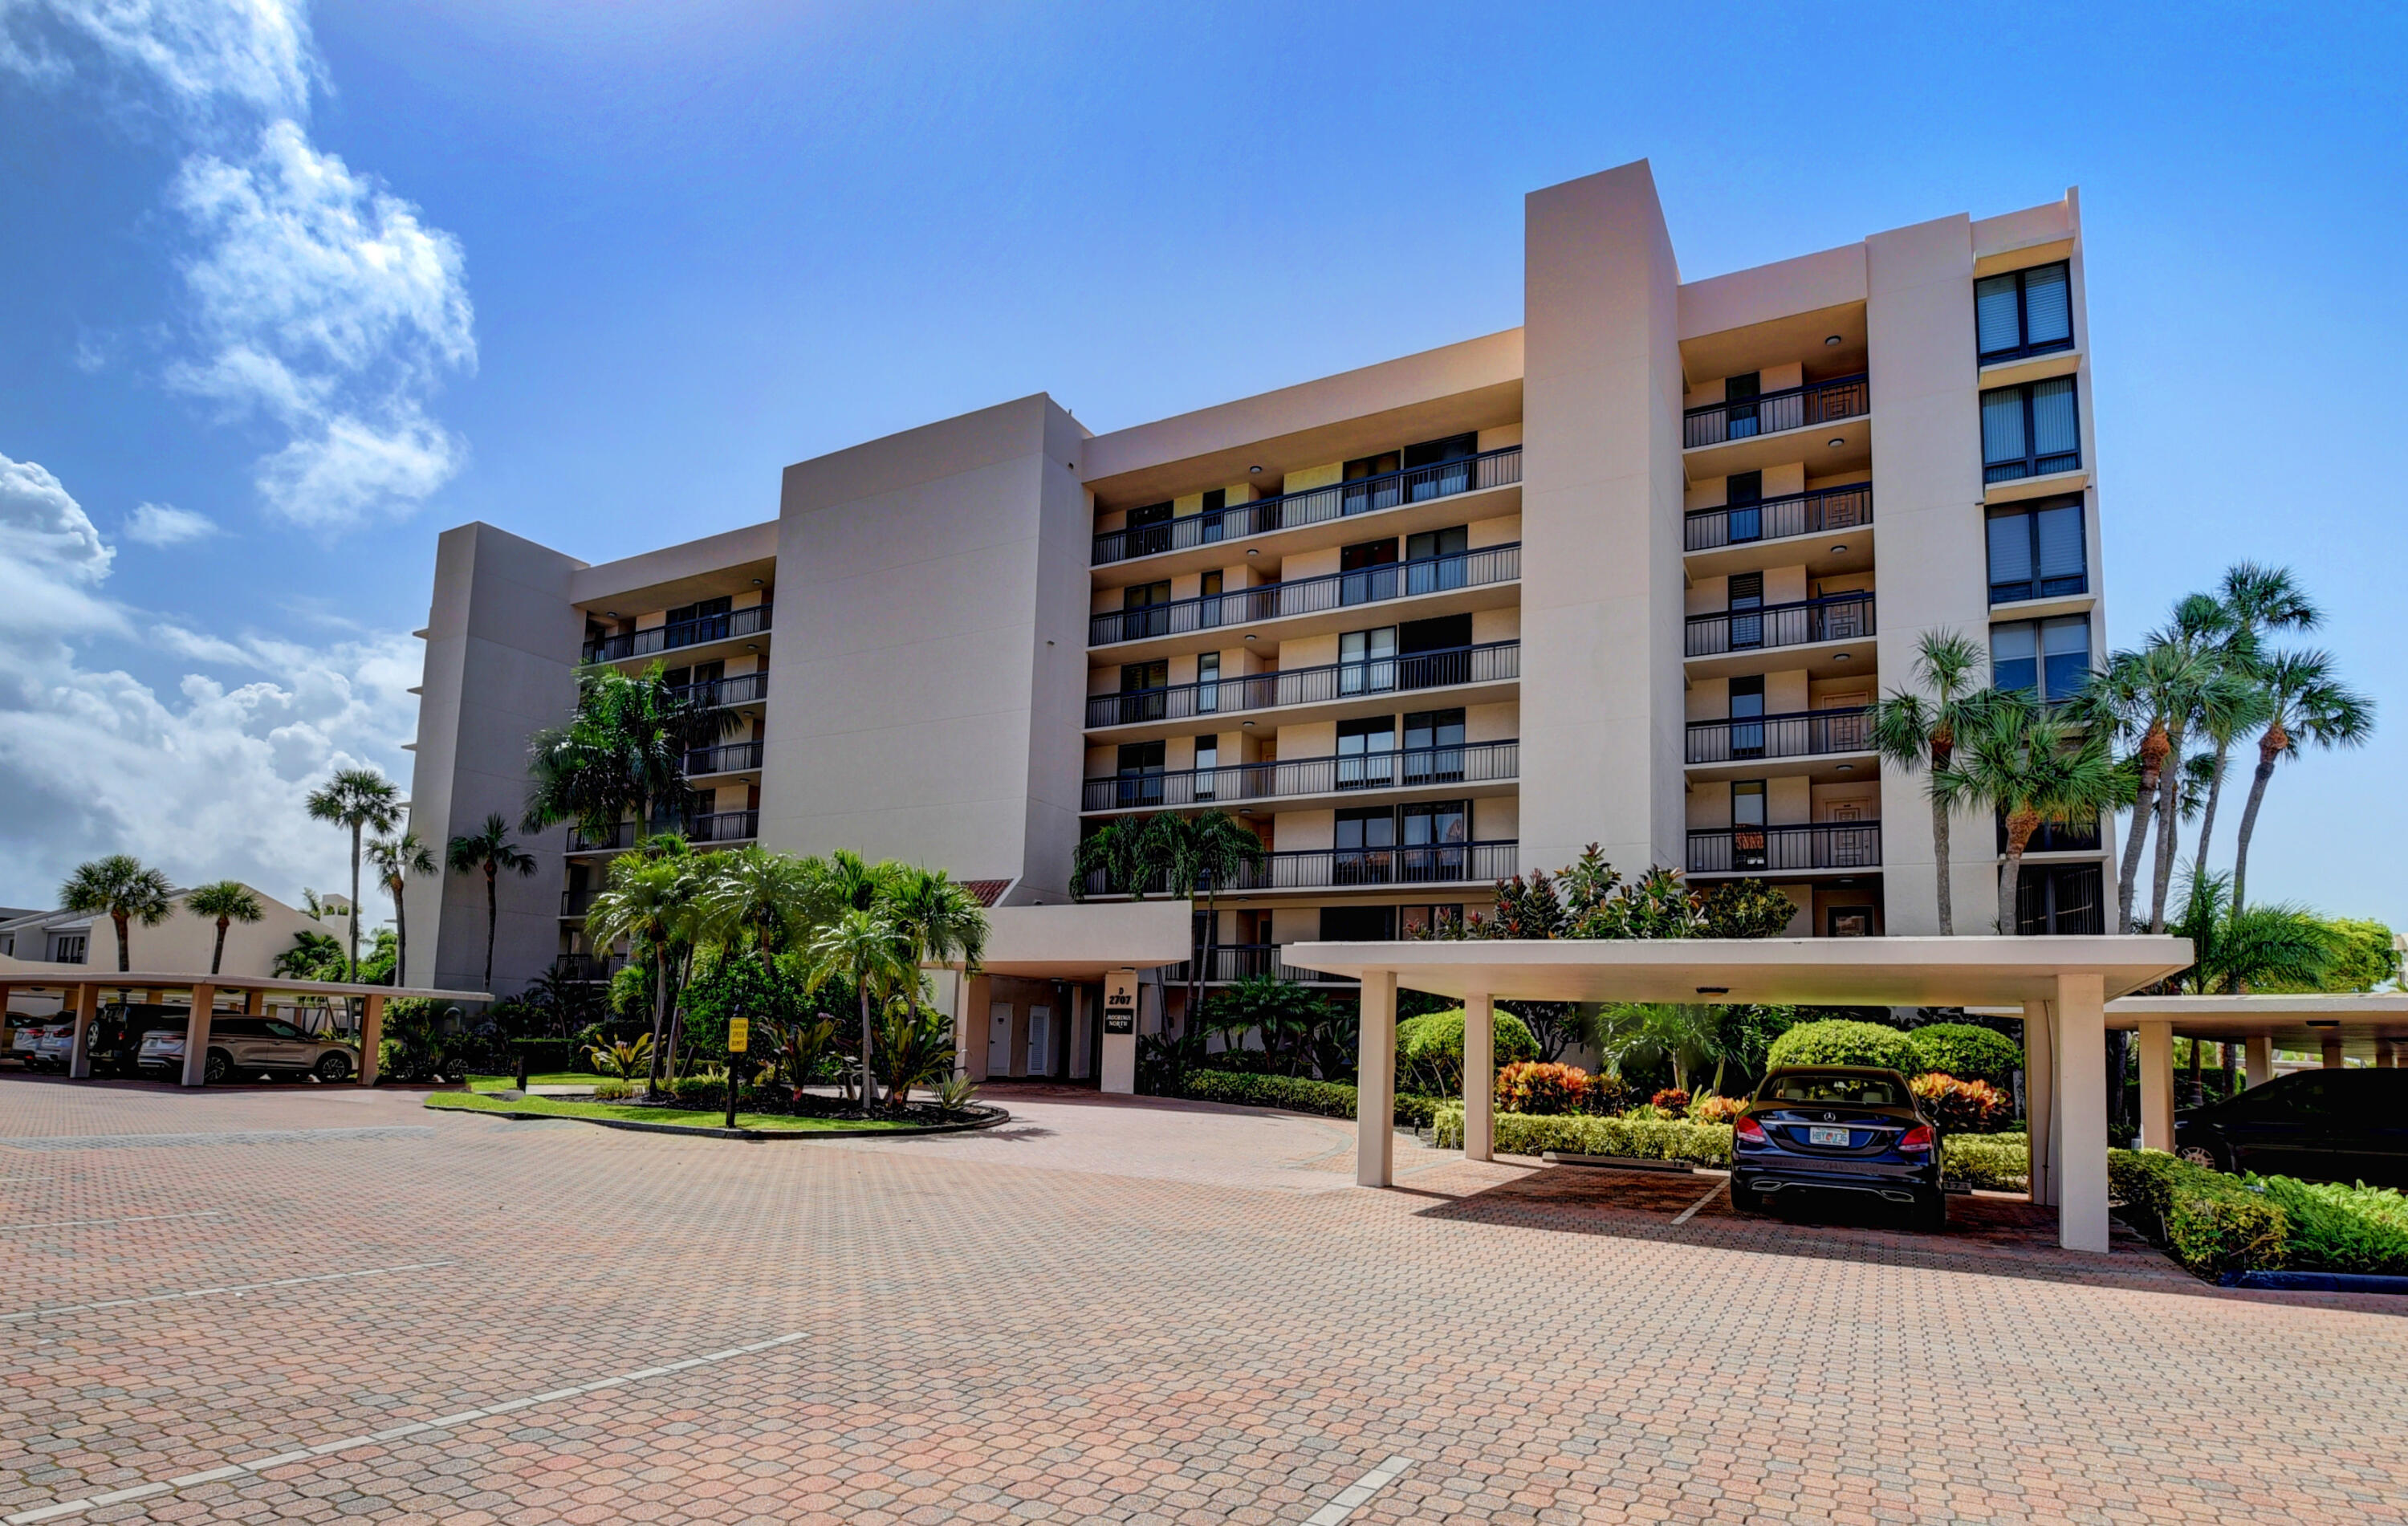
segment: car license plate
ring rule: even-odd
[[[1852,1144],[1851,1130],[1843,1127],[1830,1127],[1813,1126],[1808,1130],[1809,1143],[1813,1145],[1848,1146]]]

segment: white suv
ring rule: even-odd
[[[236,1077],[273,1073],[309,1074],[325,1083],[348,1080],[357,1071],[357,1046],[342,1040],[308,1034],[278,1018],[227,1014],[211,1018],[204,1073],[205,1082],[217,1085]],[[155,1030],[145,1036],[139,1048],[139,1063],[145,1071],[181,1071],[185,1053],[185,1032],[179,1029]]]

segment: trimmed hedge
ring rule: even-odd
[[[1297,1077],[1197,1069],[1187,1073],[1181,1094],[1188,1099],[1247,1106],[1266,1107],[1351,1119],[1356,1116],[1357,1089],[1354,1085]],[[1424,1094],[1398,1092],[1395,1098],[1394,1119],[1397,1124],[1416,1128],[1429,1127],[1434,1114],[1446,1100]]]
[[[1916,1070],[1923,1073],[1941,1073],[1964,1080],[1979,1079],[2002,1087],[2010,1086],[2014,1073],[2023,1065],[2023,1048],[1996,1030],[1970,1024],[1940,1023],[1915,1029],[1905,1036],[1916,1058]]]
[[[2010,1191],[2027,1189],[2030,1178],[2028,1134],[2021,1132],[1943,1134],[1942,1143],[1944,1175],[1961,1179],[1977,1188]]]
[[[1459,1007],[1426,1014],[1400,1021],[1398,1028],[1398,1076],[1416,1075],[1460,1088],[1465,1064],[1465,1010]],[[1498,1008],[1492,1012],[1493,1074],[1515,1063],[1537,1059],[1538,1044],[1526,1024],[1513,1014]]]
[[[2286,1264],[2292,1269],[2373,1274],[2408,1275],[2408,1197],[2394,1189],[2329,1183],[2311,1183],[2286,1177],[2251,1177],[2244,1184],[2256,1187],[2281,1210],[2286,1223]]]
[[[1535,1155],[1550,1151],[1669,1160],[1720,1167],[1730,1161],[1731,1127],[1685,1120],[1566,1115],[1543,1116],[1500,1113],[1494,1116],[1494,1147],[1507,1153]],[[1464,1141],[1464,1111],[1460,1102],[1449,1101],[1438,1110],[1433,1140],[1440,1147],[1459,1148]]]
[[[2109,1151],[2110,1195],[2125,1206],[2127,1219],[2193,1273],[2212,1278],[2229,1272],[2280,1269],[2288,1264],[2286,1218],[2283,1208],[2268,1193],[2251,1190],[2241,1179],[2200,1167],[2162,1151]]]
[[[1922,1069],[1913,1044],[1903,1031],[1876,1024],[1851,1020],[1822,1020],[1796,1025],[1773,1040],[1767,1052],[1767,1069],[1787,1066],[1866,1066],[1891,1069],[1911,1076]]]

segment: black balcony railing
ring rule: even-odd
[[[616,634],[585,643],[583,660],[587,663],[620,661],[712,641],[759,634],[771,629],[772,605],[767,600],[758,605],[637,631]]]
[[[1687,835],[1689,872],[1703,873],[1869,869],[1881,865],[1879,822],[1854,822],[1692,830]]]
[[[1684,411],[1684,448],[1694,448],[1827,424],[1867,414],[1870,407],[1868,378],[1860,374]]]
[[[1513,581],[1519,577],[1520,547],[1518,542],[1396,563],[1091,615],[1089,644],[1097,646],[1209,629],[1239,626],[1341,608]]]
[[[1847,593],[1799,602],[1691,616],[1686,620],[1685,655],[1692,657],[1741,651],[1864,639],[1875,634],[1873,596],[1870,593]]]
[[[652,828],[654,835],[669,831],[681,832],[694,845],[751,841],[757,835],[757,810],[700,813],[678,822],[664,822]],[[635,846],[635,822],[622,821],[606,833],[589,833],[581,828],[571,827],[567,839],[567,852],[576,853],[620,851]]]
[[[1096,566],[1249,537],[1517,482],[1521,480],[1521,447],[1517,445],[1464,458],[1257,500],[1158,523],[1096,534],[1090,561]]]
[[[696,709],[721,708],[765,701],[767,694],[767,673],[758,672],[671,687],[668,692],[682,703]]]
[[[562,892],[561,914],[563,917],[584,917],[600,892],[596,889],[590,888],[581,890],[568,889]]]
[[[1350,978],[1288,965],[1280,957],[1281,944],[1226,944],[1215,945],[1210,952],[1205,977],[1206,983],[1229,983],[1264,976],[1305,984],[1356,984]],[[1194,960],[1183,960],[1166,971],[1165,983],[1176,986],[1191,979]]]
[[[1098,727],[1189,719],[1325,702],[1358,696],[1513,681],[1519,677],[1519,642],[1511,641],[1361,661],[1279,670],[1205,682],[1094,696],[1087,702],[1086,726]]]
[[[556,957],[552,968],[561,978],[569,981],[598,982],[609,980],[626,962],[624,955],[563,954]]]
[[[758,740],[695,749],[687,754],[684,771],[689,777],[755,770],[763,766],[764,743]]]
[[[2096,851],[2102,846],[2102,839],[2099,821],[2043,823],[2034,831],[2024,851],[2028,854]],[[1997,819],[1996,851],[2002,856],[2008,849],[2007,827],[2003,816]]]
[[[1518,842],[1504,841],[1383,847],[1302,850],[1271,852],[1220,889],[1226,893],[1283,889],[1469,883],[1485,885],[1510,876],[1518,871]],[[1101,871],[1090,876],[1085,888],[1091,896],[1115,893]],[[1168,879],[1159,876],[1148,885],[1148,894],[1168,893]]]
[[[1684,550],[1692,552],[1857,527],[1873,522],[1872,488],[1868,482],[1815,490],[1754,503],[1694,511],[1684,516]]]
[[[1692,722],[1687,727],[1686,761],[1692,765],[1821,756],[1870,750],[1870,715],[1866,709],[1853,708]]]
[[[1518,777],[1518,741],[1501,741],[1190,770],[1095,778],[1084,781],[1082,808],[1087,811],[1175,808],[1363,790],[1504,781]]]

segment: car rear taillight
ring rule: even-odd
[[[1742,1116],[1735,1123],[1735,1132],[1737,1139],[1756,1144],[1769,1144],[1769,1138],[1762,1125],[1752,1116]]]
[[[1903,1134],[1899,1141],[1898,1148],[1903,1152],[1912,1153],[1927,1153],[1935,1147],[1936,1138],[1933,1129],[1928,1124],[1917,1124]]]

